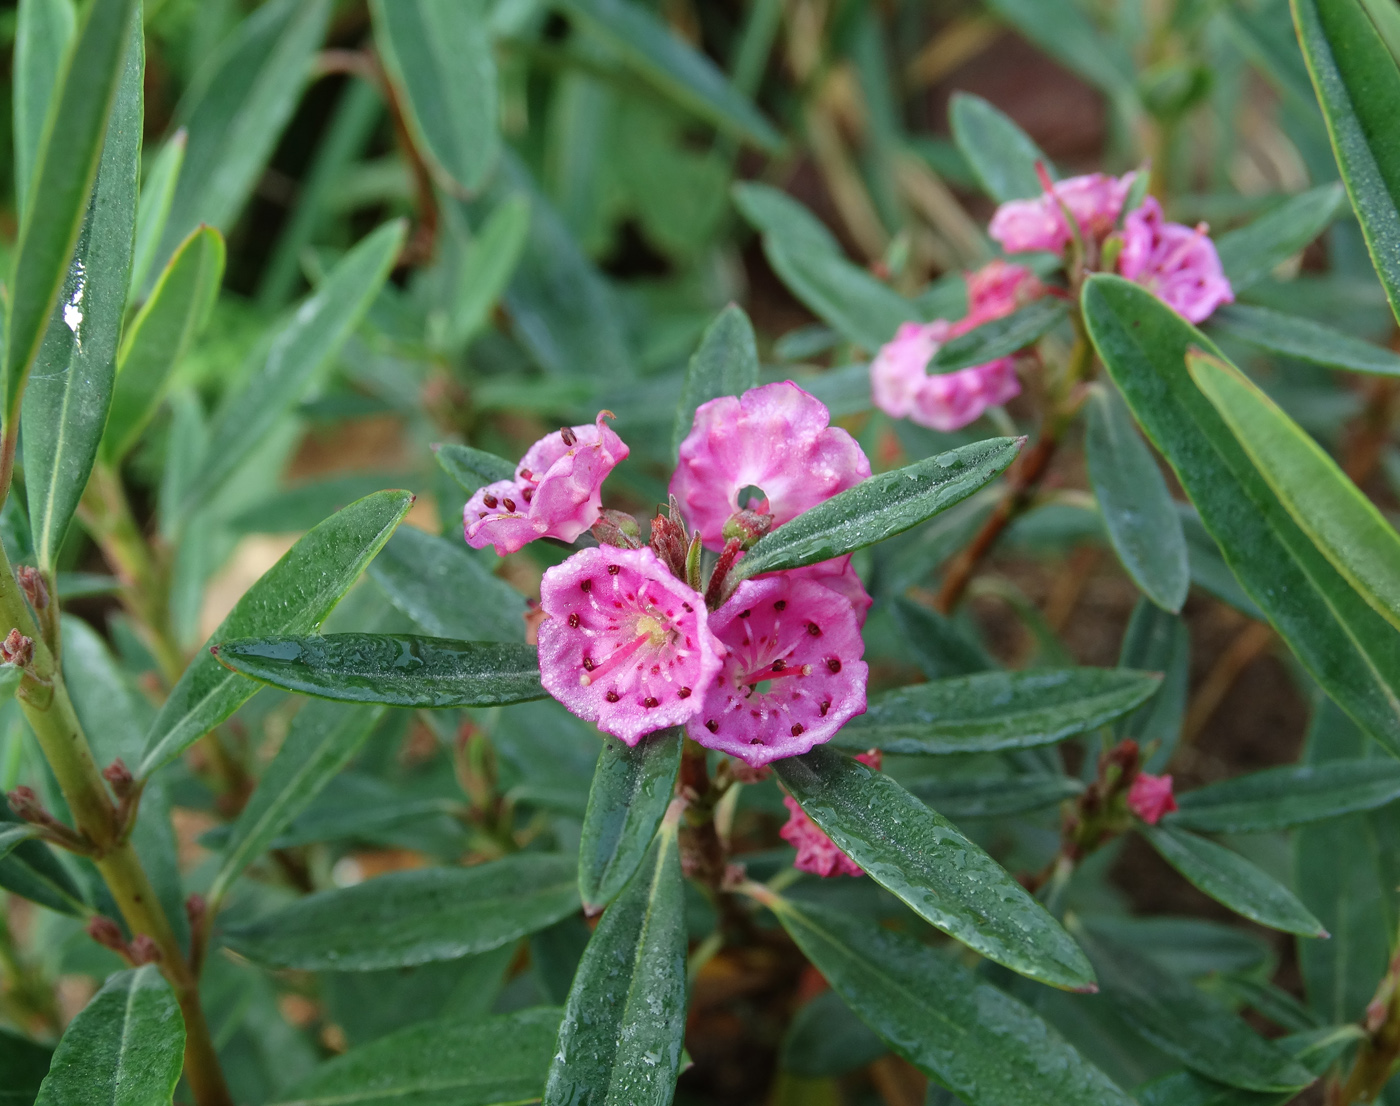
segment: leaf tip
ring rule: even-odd
[[[1100,989],[1096,982],[1089,983],[1071,988],[1074,993],[1086,994],[1091,995],[1099,993]]]

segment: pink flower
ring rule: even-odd
[[[820,584],[843,595],[851,605],[856,617],[857,625],[862,627],[873,601],[851,563],[851,554],[791,570],[786,570],[781,574],[791,578],[804,579]],[[775,573],[757,577],[763,580],[779,574]]]
[[[691,523],[711,548],[722,547],[724,523],[740,508],[738,496],[746,486],[761,488],[763,498],[741,505],[774,516],[775,527],[870,476],[870,464],[855,440],[845,431],[829,426],[830,415],[825,405],[790,381],[759,386],[738,398],[726,395],[699,406],[692,429],[679,448],[679,463],[670,485]]]
[[[952,324],[940,319],[927,324],[908,322],[901,324],[892,340],[879,351],[870,366],[873,404],[893,418],[909,418],[912,414],[920,392],[928,378],[926,366],[949,336]]]
[[[994,260],[966,278],[969,306],[967,317],[950,329],[950,336],[956,336],[992,320],[1006,316],[1045,293],[1045,287],[1033,272],[1023,267],[1000,260]]]
[[[1154,197],[1147,197],[1143,205],[1126,216],[1122,237],[1123,247],[1118,259],[1118,268],[1121,275],[1144,286],[1170,307],[1193,324],[1207,319],[1221,304],[1234,302],[1233,292],[1204,223],[1194,228],[1165,221],[1160,205]]]
[[[1155,825],[1162,816],[1178,809],[1172,790],[1172,779],[1170,775],[1155,776],[1140,772],[1134,779],[1128,794],[1128,804],[1133,813],[1149,824]]]
[[[704,598],[674,577],[648,547],[632,550],[598,546],[582,550],[544,573],[541,588],[541,608],[549,616],[537,631],[542,682],[547,691],[573,713],[633,746],[647,733],[688,722],[698,713],[708,688],[720,672],[722,647],[710,629]]]
[[[614,467],[629,454],[629,449],[604,421],[612,413],[600,412],[595,423],[562,430],[537,441],[522,459],[513,480],[497,481],[478,490],[464,506],[464,534],[466,542],[475,549],[493,545],[499,555],[515,552],[531,541],[549,536],[570,543],[597,521],[601,507],[601,485]]]
[[[1135,175],[1130,172],[1122,178],[1093,174],[1071,178],[1054,184],[1052,193],[1048,191],[1033,199],[1009,201],[998,208],[989,227],[989,235],[1011,253],[1042,250],[1061,254],[1073,239],[1073,233],[1064,216],[1061,204],[1067,209],[1079,225],[1082,234],[1089,240],[1101,240],[1112,233]]]
[[[702,709],[687,722],[687,734],[705,747],[718,749],[755,766],[802,753],[830,739],[845,722],[866,709],[867,666],[862,660],[863,644],[852,603],[842,594],[809,580],[785,573],[743,582],[727,603],[711,616],[711,628],[725,650],[719,673],[705,685]]]
[[[797,869],[824,877],[839,875],[860,876],[864,874],[862,869],[836,846],[829,836],[816,825],[791,796],[784,796],[784,803],[790,814],[789,820],[779,831],[780,837],[798,850],[794,865]],[[858,755],[855,759],[879,771],[881,756],[877,749]]]
[[[956,430],[976,420],[990,407],[1001,405],[1020,393],[1020,384],[1015,369],[1015,358],[1005,357],[992,362],[948,373],[928,376],[916,399],[910,418],[916,424],[945,432]]]

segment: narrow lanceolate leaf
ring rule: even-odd
[[[990,0],[989,8],[1054,57],[1113,97],[1126,99],[1133,94],[1133,61],[1119,39],[1106,37],[1078,5],[1046,5],[1037,0]]]
[[[1135,606],[1121,645],[1118,664],[1120,668],[1163,672],[1163,678],[1158,690],[1137,710],[1119,719],[1114,727],[1114,737],[1120,740],[1130,738],[1147,748],[1146,771],[1161,772],[1171,758],[1180,736],[1186,705],[1190,657],[1189,633],[1182,619],[1163,610],[1144,598]]]
[[[83,227],[113,105],[122,81],[139,0],[94,0],[87,8],[49,108],[30,190],[32,199],[21,224],[15,248],[5,345],[3,419],[7,433],[12,433],[24,388],[66,280],[70,277],[70,262]]]
[[[1400,537],[1378,510],[1322,448],[1239,370],[1220,359],[1202,355],[1187,355],[1192,377],[1232,430],[1268,484],[1295,521],[1339,573],[1391,624],[1400,630]]]
[[[485,484],[514,477],[516,465],[508,460],[482,450],[453,443],[446,443],[434,447],[435,456],[440,467],[455,479],[468,497]]]
[[[313,632],[354,583],[365,566],[382,547],[412,505],[413,495],[400,491],[384,491],[361,499],[308,532],[244,594],[210,639],[213,643],[248,636]],[[258,689],[256,684],[224,668],[215,657],[202,650],[184,673],[154,721],[138,775],[145,776],[180,753],[202,735],[226,719]]]
[[[1210,833],[1243,833],[1275,831],[1377,808],[1400,799],[1400,763],[1382,758],[1338,761],[1273,768],[1213,784],[1178,795],[1179,810],[1167,817],[1170,825]]]
[[[1400,635],[1351,588],[1290,516],[1210,402],[1193,383],[1186,367],[1186,354],[1193,346],[1215,352],[1205,337],[1142,288],[1116,277],[1099,274],[1089,279],[1084,295],[1086,324],[1102,358],[1141,425],[1170,464],[1238,580],[1329,695],[1378,740],[1400,754]]]
[[[492,1018],[432,1021],[402,1029],[321,1064],[311,1074],[274,1098],[272,1106],[405,1106],[503,1106],[536,1102],[554,1046],[561,1014],[557,1008],[539,1007]]]
[[[551,924],[579,908],[573,857],[532,853],[522,853],[471,868],[438,868],[395,872],[346,888],[316,893],[226,935],[232,948],[256,962],[272,966],[313,970],[361,971],[401,967],[456,958],[493,949]]]
[[[1104,994],[1127,1023],[1153,1045],[1196,1072],[1229,1085],[1257,1091],[1295,1091],[1314,1082],[1314,1075],[1283,1051],[1254,1033],[1242,1019],[1210,998],[1192,984],[1156,965],[1153,961],[1097,931],[1079,934],[1093,961]]]
[[[1400,70],[1363,7],[1355,0],[1292,0],[1293,16],[1304,55],[1342,176],[1374,264],[1393,310],[1400,319],[1400,178],[1400,148],[1393,140],[1395,114],[1400,108]]]
[[[670,801],[680,763],[681,731],[675,728],[646,737],[633,748],[606,735],[590,789],[579,850],[579,886],[582,899],[587,909],[598,909],[612,901],[632,877],[645,856]]]
[[[187,144],[187,132],[181,129],[169,138],[145,175],[138,203],[132,266],[128,290],[128,304],[135,304],[143,290],[168,219]]]
[[[14,152],[14,181],[18,213],[22,220],[27,209],[30,180],[38,160],[48,108],[55,95],[65,56],[73,38],[76,16],[72,0],[20,0],[16,10],[12,85]]]
[[[909,784],[908,791],[948,818],[957,821],[973,818],[998,817],[1019,814],[1045,808],[1081,794],[1084,789],[1083,783],[1072,777],[1048,775],[1024,775],[1026,776],[973,778],[959,777],[918,779]]]
[[[1004,113],[982,98],[968,93],[955,93],[950,104],[949,117],[953,135],[958,147],[987,194],[998,203],[1039,196],[1043,190],[1036,168],[1038,162],[1049,168],[1049,160],[1028,135]]]
[[[543,1098],[543,1106],[669,1106],[680,1066],[686,1011],[686,966],[687,944],[683,885],[674,824],[667,822],[631,882],[605,912],[587,946],[573,982]]]
[[[956,449],[903,468],[875,476],[835,496],[762,537],[737,565],[737,578],[816,563],[877,543],[915,526],[968,497],[1002,473],[1017,456],[1026,439],[994,438]]]
[[[6,1029],[0,1029],[0,1089],[0,1103],[4,1106],[32,1106],[44,1078],[49,1070],[53,1049]]]
[[[771,906],[791,938],[844,1001],[901,1056],[973,1106],[1131,1106],[1133,1101],[1030,1008],[970,972],[948,955],[868,920],[778,898]]]
[[[81,917],[88,911],[83,895],[64,866],[45,843],[27,838],[32,837],[32,827],[18,822],[6,805],[0,812],[0,833],[6,843],[0,847],[6,855],[0,856],[0,888],[59,912]]]
[[[37,834],[37,827],[27,824],[0,825],[0,861],[4,860],[17,847],[24,842],[33,839]]]
[[[405,224],[395,220],[378,228],[347,254],[296,311],[270,344],[262,367],[218,410],[211,429],[211,439],[200,471],[186,491],[186,508],[195,508],[213,494],[322,374],[359,322],[384,283],[404,241]]]
[[[345,634],[255,638],[223,641],[213,648],[213,656],[246,686],[245,698],[257,687],[242,676],[298,693],[345,702],[378,703],[392,706],[426,708],[505,705],[544,697],[535,646],[473,642],[427,637],[349,633]]]
[[[1086,450],[1091,483],[1111,541],[1123,567],[1144,594],[1165,611],[1179,612],[1186,599],[1190,584],[1188,551],[1179,516],[1157,464],[1139,435],[1129,412],[1115,391],[1097,387],[1089,402]]]
[[[1322,233],[1345,208],[1343,188],[1334,182],[1291,197],[1246,226],[1222,235],[1215,243],[1222,265],[1234,291],[1238,293],[1265,278],[1279,265],[1303,249]]]
[[[838,733],[837,743],[853,748],[877,747],[892,753],[924,755],[1006,751],[1052,744],[1094,729],[1134,710],[1156,691],[1161,680],[1155,673],[1088,667],[1015,672],[995,671],[931,681],[872,697],[866,713],[853,719]]]
[[[896,596],[892,606],[892,614],[904,641],[910,649],[913,660],[930,680],[969,674],[995,668],[996,664],[967,632],[950,618],[902,596]]]
[[[202,227],[193,232],[177,249],[144,306],[125,335],[117,361],[117,372],[106,428],[102,438],[101,455],[107,464],[117,464],[136,442],[158,408],[173,371],[208,318],[218,296],[225,266],[225,247],[222,235],[211,227]]]
[[[945,373],[987,363],[1017,352],[1029,346],[1051,330],[1068,316],[1068,308],[1061,300],[1045,296],[1028,304],[1010,315],[987,322],[962,335],[952,339],[940,347],[928,364],[928,372]]]
[[[674,451],[690,431],[697,408],[708,401],[723,396],[738,396],[758,385],[759,363],[756,340],[751,322],[741,307],[731,303],[716,318],[705,331],[698,348],[690,360],[676,414],[672,443]]]
[[[1362,373],[1400,376],[1400,356],[1389,350],[1302,317],[1265,308],[1232,303],[1218,309],[1210,318],[1210,330],[1266,350],[1327,367]]]
[[[464,194],[478,189],[497,159],[499,144],[496,71],[489,36],[490,10],[484,0],[370,0],[376,43],[388,76],[406,110],[406,119],[416,148],[426,156],[441,184]]]
[[[369,575],[394,605],[427,633],[439,637],[478,641],[520,642],[524,636],[526,605],[523,597],[502,580],[492,575],[463,543],[459,535],[450,538],[434,535],[410,527],[397,532],[369,569]]]
[[[818,826],[858,865],[930,923],[981,954],[1031,978],[1065,989],[1090,990],[1094,982],[1092,969],[1073,939],[1003,868],[948,821],[908,793],[893,780],[832,749],[820,747],[807,754],[774,763],[778,778]]]
[[[1197,888],[1241,915],[1268,927],[1311,937],[1326,936],[1323,926],[1298,900],[1290,890],[1240,855],[1211,841],[1177,829],[1143,824],[1139,828],[1160,855]]]
[[[42,1084],[35,1106],[61,1106],[81,1102],[100,1102],[114,1106],[169,1106],[182,1069],[185,1029],[174,995],[154,965],[112,975],[85,1008],[69,1025],[55,1051],[49,1073]]]
[[[506,199],[496,206],[473,239],[463,258],[455,296],[448,315],[445,338],[448,348],[458,348],[479,332],[488,322],[492,311],[503,295],[520,261],[529,237],[531,213],[528,197],[517,194]]]
[[[295,717],[288,734],[233,827],[230,841],[224,846],[224,860],[206,898],[216,904],[232,881],[283,832],[287,827],[354,756],[384,712],[379,707],[349,706],[316,701],[306,704]]]

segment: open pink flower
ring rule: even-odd
[[[927,374],[926,364],[956,328],[944,319],[925,324],[902,324],[892,341],[883,347],[871,365],[872,398],[875,405],[894,418],[907,418],[919,425],[945,432],[956,430],[978,419],[988,407],[1002,404],[1020,393],[1020,384],[1016,374],[1014,358],[1009,357],[949,373]]]
[[[1172,790],[1172,777],[1168,775],[1155,776],[1140,772],[1134,779],[1129,789],[1128,806],[1136,816],[1149,824],[1155,825],[1162,816],[1178,809]]]
[[[1142,206],[1129,213],[1124,222],[1123,247],[1117,261],[1120,274],[1144,286],[1170,307],[1192,323],[1204,321],[1222,304],[1233,302],[1234,294],[1204,223],[1194,228],[1165,221],[1159,202],[1153,197],[1147,197]]]
[[[828,835],[818,827],[791,796],[784,796],[784,803],[789,812],[789,820],[779,831],[780,837],[798,850],[794,865],[797,869],[824,877],[840,875],[860,876],[864,874],[863,870],[834,844]],[[882,755],[877,749],[858,755],[855,759],[879,771]]]
[[[1006,316],[1045,293],[1045,287],[1030,269],[1001,260],[994,260],[967,277],[968,313],[964,319],[951,327],[950,336],[956,336],[992,320]]]
[[[784,570],[782,574],[791,578],[810,580],[837,592],[851,604],[858,626],[862,628],[873,601],[851,563],[851,554],[794,569]],[[763,579],[779,574],[775,573],[757,577]]]
[[[863,643],[850,600],[829,588],[787,573],[743,582],[728,602],[711,616],[711,628],[725,650],[720,670],[705,686],[702,708],[686,723],[689,736],[706,747],[717,749],[755,766],[802,753],[830,739],[845,722],[866,709],[867,665],[862,661]]]
[[[602,411],[594,424],[572,427],[549,435],[535,443],[521,460],[514,479],[494,482],[478,490],[464,506],[464,534],[466,542],[475,549],[493,545],[500,556],[516,551],[531,541],[549,536],[570,543],[597,521],[601,507],[601,485],[614,467],[629,454],[629,449],[604,421],[611,413]]]
[[[951,325],[947,320],[940,319],[926,324],[908,322],[901,324],[892,339],[879,350],[870,367],[873,404],[893,418],[909,418],[912,414],[920,392],[928,378],[926,367],[936,352],[949,337]]]
[[[827,406],[788,380],[751,389],[741,397],[726,396],[709,401],[697,409],[693,427],[679,448],[679,463],[670,485],[690,522],[710,548],[722,547],[724,523],[742,506],[773,515],[776,526],[871,476],[869,461],[848,432],[831,426]],[[749,485],[761,489],[764,498],[740,505],[737,498]]]
[[[1135,176],[1132,172],[1119,179],[1096,173],[1067,179],[1054,184],[1052,193],[1048,191],[1033,199],[1013,200],[999,206],[989,226],[989,235],[1011,253],[1041,250],[1061,254],[1073,239],[1073,233],[1060,204],[1073,216],[1085,238],[1101,241],[1113,231]]]
[[[704,598],[674,577],[648,547],[632,550],[609,547],[584,548],[543,575],[540,607],[549,616],[537,631],[541,677],[544,688],[573,713],[631,745],[652,731],[685,723],[696,715],[720,669],[722,646],[710,630]]]

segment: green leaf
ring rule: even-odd
[[[817,563],[872,545],[912,528],[966,498],[1000,475],[1013,461],[1024,444],[1025,438],[994,438],[949,451],[897,470],[878,474],[812,508],[761,538],[738,564],[733,578],[742,579],[769,572]]]
[[[49,1073],[42,1084],[35,1106],[65,1106],[80,1102],[100,1102],[114,1106],[159,1106],[170,1103],[182,1070],[185,1029],[174,995],[154,965],[112,975],[85,1008],[68,1026],[54,1053]]]
[[[705,330],[698,348],[689,361],[680,401],[677,407],[672,442],[674,452],[691,430],[696,410],[704,403],[723,396],[738,396],[758,386],[759,360],[755,336],[751,322],[741,307],[731,302]]]
[[[469,642],[420,636],[348,633],[344,634],[257,638],[221,641],[213,650],[216,660],[232,672],[291,691],[343,702],[378,703],[392,706],[427,708],[501,705],[543,698],[536,648],[530,645]],[[245,698],[256,688],[249,683]]]
[[[450,349],[460,347],[487,325],[492,311],[503,295],[519,263],[529,237],[531,212],[528,199],[523,195],[514,195],[504,200],[494,209],[470,244],[461,263],[461,271],[447,324],[446,343]]]
[[[1079,934],[1093,961],[1104,994],[1127,1023],[1149,1042],[1196,1072],[1232,1086],[1261,1091],[1296,1090],[1313,1082],[1315,1077],[1275,1045],[1257,1036],[1241,1019],[1187,982],[1096,930]]]
[[[1371,502],[1317,443],[1240,371],[1222,360],[1198,354],[1188,354],[1187,362],[1193,379],[1229,426],[1289,514],[1335,568],[1376,611],[1400,631],[1400,537]]]
[[[999,203],[1040,196],[1043,190],[1036,168],[1038,162],[1053,174],[1050,161],[1029,136],[1005,114],[982,98],[968,93],[958,92],[951,98],[949,118],[954,139],[976,178],[988,195]]]
[[[944,818],[912,796],[891,779],[830,748],[820,747],[806,754],[773,763],[775,774],[812,820],[861,868],[931,924],[983,955],[1030,978],[1062,988],[1085,990],[1093,987],[1093,973],[1082,952],[1054,918],[999,865]]]
[[[592,1106],[670,1106],[680,1065],[686,1014],[686,971],[687,939],[684,890],[674,823],[663,826],[640,869],[603,915],[583,955],[571,988],[543,1098],[543,1106],[588,1103]]]
[[[1086,435],[1086,452],[1091,484],[1115,552],[1128,574],[1148,598],[1165,610],[1179,613],[1191,585],[1188,552],[1182,526],[1162,473],[1136,430],[1131,414],[1115,391],[1097,386],[1090,399]]]
[[[441,1020],[408,1027],[328,1061],[273,1100],[272,1106],[401,1106],[503,1106],[535,1102],[551,1056],[560,1019],[560,1010],[542,1007],[485,1019]]]
[[[982,324],[970,331],[948,341],[939,348],[927,366],[929,372],[942,374],[986,363],[1017,352],[1033,344],[1067,317],[1069,309],[1063,302],[1052,297],[1044,297],[1030,303],[1011,314]]]
[[[1215,243],[1224,271],[1236,295],[1269,276],[1277,266],[1302,250],[1321,234],[1345,208],[1343,188],[1334,181],[1289,198],[1246,226],[1222,235]]]
[[[371,0],[375,42],[400,103],[416,149],[426,156],[441,185],[465,194],[477,190],[495,163],[499,149],[496,71],[488,32],[489,10],[481,0]]]
[[[1070,2],[1048,5],[1038,0],[989,0],[989,7],[1049,54],[1113,97],[1129,98],[1133,91],[1133,61],[1119,41],[1105,36],[1091,22],[1077,3]]]
[[[618,55],[624,65],[676,104],[730,134],[746,138],[770,153],[783,146],[783,138],[749,99],[737,90],[707,57],[677,38],[651,10],[630,0],[559,0],[559,7]]]
[[[0,1106],[32,1106],[51,1063],[52,1049],[31,1041],[8,1030],[0,1028]]]
[[[166,142],[145,174],[138,203],[131,271],[128,289],[128,305],[134,304],[142,293],[169,216],[187,145],[187,132],[181,128]]]
[[[670,802],[680,762],[682,731],[674,729],[645,737],[634,748],[606,735],[591,785],[579,849],[579,884],[581,897],[587,909],[594,912],[611,902],[628,882],[644,858]]]
[[[1400,318],[1400,160],[1400,148],[1394,141],[1395,112],[1400,106],[1400,69],[1358,0],[1291,0],[1295,25],[1336,159],[1375,267],[1395,315]]]
[[[0,858],[0,888],[61,913],[82,917],[89,912],[82,893],[63,864],[43,841],[27,840],[33,833],[14,834],[16,829],[31,830],[27,824],[19,823],[6,804],[0,807],[0,834],[6,835],[5,855]]]
[[[1136,1089],[1135,1096],[1141,1106],[1286,1106],[1298,1098],[1293,1091],[1266,1093],[1234,1088],[1186,1071],[1160,1077]],[[1344,1055],[1362,1033],[1359,1027],[1348,1025],[1309,1030],[1278,1039],[1277,1047],[1293,1056],[1315,1073],[1321,1075]]]
[[[320,625],[405,516],[414,498],[407,492],[384,491],[358,501],[308,532],[241,597],[210,639],[210,643],[251,636],[310,632]],[[202,651],[185,671],[152,725],[138,776],[144,777],[176,756],[205,733],[226,719],[257,690],[257,685],[225,669],[214,656]]]
[[[779,898],[770,906],[800,949],[849,1006],[899,1054],[971,1106],[1132,1106],[1132,1100],[1028,1007],[960,966],[953,957],[869,920]]]
[[[1144,289],[1116,277],[1099,274],[1088,279],[1084,295],[1086,323],[1098,351],[1139,422],[1169,462],[1237,578],[1321,686],[1376,738],[1400,754],[1400,635],[1360,598],[1295,524],[1213,407],[1191,380],[1184,359],[1191,346],[1215,352],[1206,338]]]
[[[883,1040],[858,1018],[836,991],[827,989],[799,1007],[788,1026],[780,1050],[779,1065],[782,1070],[810,1079],[840,1076],[866,1066],[889,1051]]]
[[[436,868],[393,872],[347,888],[320,892],[298,900],[276,912],[226,932],[230,947],[259,964],[308,970],[359,971],[401,967],[456,958],[493,949],[549,925],[579,908],[573,857],[535,853],[520,853],[470,868]]]
[[[66,53],[73,39],[76,17],[72,0],[20,0],[16,9],[14,37],[12,98],[13,102],[14,179],[17,212],[22,221],[27,209],[30,182],[38,160],[47,112],[56,92]]]
[[[459,535],[451,538],[433,535],[410,527],[397,532],[367,571],[393,604],[431,636],[475,641],[521,642],[524,636],[526,605],[523,597],[506,583],[486,570],[480,557],[466,548]]]
[[[908,785],[910,793],[934,808],[945,817],[955,821],[966,819],[1009,816],[1039,810],[1083,793],[1084,785],[1072,777],[1048,775],[1025,775],[1009,777],[959,777],[918,779]]]
[[[914,661],[929,680],[975,673],[996,667],[995,663],[975,640],[953,620],[921,604],[902,596],[896,596],[890,610]]]
[[[224,848],[224,860],[205,898],[215,905],[244,868],[263,852],[341,770],[359,749],[384,713],[380,708],[344,705],[314,701],[302,706],[272,763],[265,770],[233,828],[231,838]]]
[[[1288,765],[1240,776],[1177,795],[1179,810],[1168,816],[1169,825],[1210,833],[1253,833],[1280,830],[1381,807],[1400,799],[1400,763],[1391,760],[1351,759],[1312,765]]]
[[[0,825],[0,861],[4,860],[17,847],[25,841],[31,840],[37,836],[37,829],[33,826],[26,824]]]
[[[1005,751],[1053,744],[1109,723],[1142,705],[1158,689],[1161,678],[1154,673],[1086,667],[1015,672],[993,671],[917,684],[872,697],[866,713],[851,720],[838,734],[837,743],[852,748],[877,747],[891,753],[926,755]]]
[[[86,218],[113,106],[126,72],[125,62],[139,0],[93,0],[86,11],[48,111],[36,166],[30,184],[31,203],[21,223],[15,249],[5,336],[3,419],[7,434],[13,434],[23,392],[66,280],[70,278],[70,264]]]
[[[514,479],[516,464],[480,449],[452,443],[433,446],[438,465],[457,482],[469,497],[482,486],[499,480]]]
[[[1147,753],[1146,769],[1151,772],[1161,772],[1170,760],[1179,739],[1186,707],[1190,659],[1190,636],[1182,619],[1163,610],[1146,599],[1141,599],[1134,609],[1120,649],[1118,667],[1163,672],[1163,680],[1157,691],[1140,708],[1118,720],[1114,729],[1115,739],[1133,738]]]
[[[134,445],[157,410],[173,372],[208,319],[219,294],[225,263],[225,245],[222,235],[212,227],[200,227],[179,246],[145,304],[126,333],[117,360],[117,374],[101,450],[104,462],[115,466]]]
[[[1261,307],[1233,304],[1219,308],[1209,319],[1210,329],[1259,348],[1327,367],[1362,373],[1400,376],[1400,356],[1385,348],[1351,336],[1298,315],[1284,313]]]
[[[1310,937],[1326,936],[1323,926],[1298,900],[1290,890],[1238,854],[1211,841],[1174,828],[1153,826],[1143,823],[1137,827],[1161,856],[1198,889],[1234,911],[1264,926]]]

